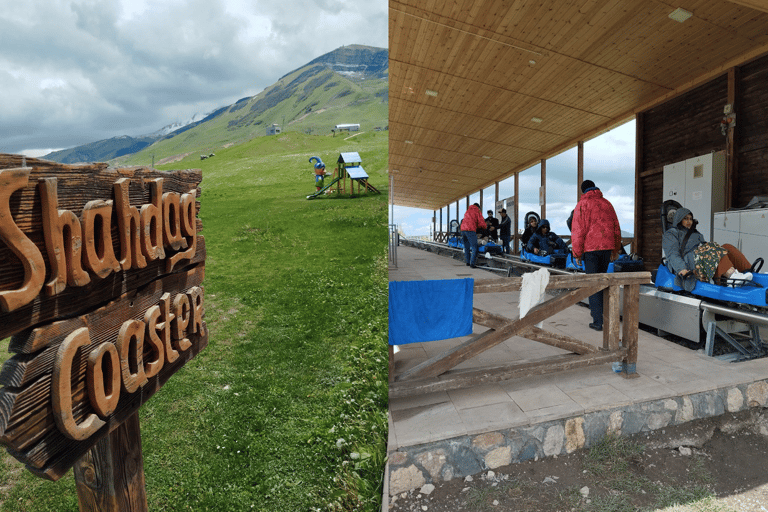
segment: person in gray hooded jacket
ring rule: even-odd
[[[662,245],[667,261],[666,267],[675,275],[674,284],[690,292],[695,287],[697,280],[708,281],[712,278],[716,284],[722,275],[730,279],[746,281],[752,280],[752,274],[748,272],[742,274],[752,266],[740,251],[730,244],[719,245],[712,243],[707,243],[702,234],[695,229],[696,223],[690,210],[684,207],[678,209],[673,218],[672,225],[663,235]],[[708,266],[707,258],[713,261]]]

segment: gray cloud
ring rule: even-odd
[[[142,135],[257,93],[283,75],[317,57],[343,45],[356,44],[387,47],[387,3],[383,0],[364,2],[352,0],[267,0],[170,0],[162,3],[137,0],[109,2],[93,1],[33,0],[6,5],[0,15],[0,151],[13,153],[28,149],[69,147],[119,135]]]

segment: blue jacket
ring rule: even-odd
[[[556,253],[567,253],[568,249],[564,241],[554,233],[550,231],[545,235],[542,232],[543,228],[550,228],[550,222],[546,219],[542,219],[535,233],[532,235],[527,244],[526,251],[533,253],[535,248],[537,248],[541,251],[545,251],[546,255]]]

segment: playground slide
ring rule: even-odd
[[[341,179],[341,178],[338,177],[334,179],[328,184],[321,189],[312,194],[307,196],[306,199],[313,199],[319,196]]]

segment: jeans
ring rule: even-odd
[[[470,266],[475,266],[477,257],[478,251],[477,235],[475,231],[462,231],[462,237],[463,241],[465,258],[465,263],[470,263]]]
[[[502,244],[502,248],[504,253],[508,254],[512,251],[511,250],[509,243],[511,239],[511,235],[500,235],[500,237]]]
[[[611,254],[611,250],[588,251],[583,254],[584,267],[587,274],[602,273],[606,272],[610,263]],[[603,291],[594,294],[589,297],[589,305],[592,318],[595,325],[603,326]]]

